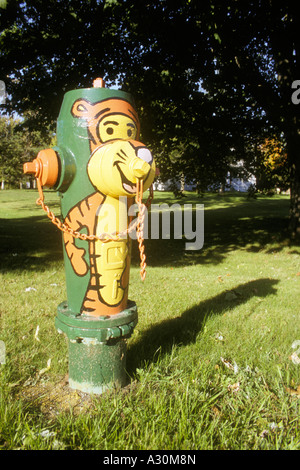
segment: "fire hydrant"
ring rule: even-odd
[[[34,162],[24,163],[24,173],[32,174],[36,177],[40,194],[39,203],[62,232],[67,295],[67,299],[58,306],[55,324],[57,330],[67,336],[69,347],[69,386],[87,393],[100,394],[109,389],[126,384],[126,339],[130,337],[138,320],[136,303],[128,299],[128,290],[131,254],[131,246],[129,208],[135,199],[143,207],[141,200],[144,191],[151,188],[155,174],[155,164],[150,150],[139,141],[140,123],[130,94],[121,91],[108,89],[102,79],[95,79],[91,88],[71,90],[65,94],[57,123],[57,146],[40,152]],[[42,187],[49,187],[58,191],[60,196],[62,221],[55,217],[44,202]]]

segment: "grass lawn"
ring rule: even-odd
[[[32,190],[6,190],[0,192],[0,287],[0,346],[5,347],[5,363],[0,366],[0,449],[197,450],[300,449],[299,409],[300,385],[300,257],[300,247],[289,240],[287,233],[289,200],[287,196],[260,197],[249,201],[244,194],[206,194],[201,200],[194,192],[177,201],[171,193],[156,193],[154,203],[205,204],[204,247],[198,251],[185,251],[185,240],[146,240],[147,276],[144,283],[140,280],[138,244],[134,241],[129,297],[138,304],[139,321],[128,343],[127,366],[129,386],[94,398],[69,389],[64,379],[68,370],[68,352],[65,338],[57,333],[54,324],[57,305],[66,299],[61,234],[35,202],[38,194]],[[46,192],[46,200],[54,211],[59,215],[59,199],[55,193]]]

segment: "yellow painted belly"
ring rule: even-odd
[[[122,288],[122,276],[125,270],[128,251],[127,240],[121,240],[119,241],[109,241],[103,244],[101,241],[97,241],[95,245],[96,263],[96,268],[97,274],[100,274],[100,294],[105,303],[109,305],[114,305],[118,304],[122,301],[124,294],[124,285]]]
[[[105,303],[112,306],[118,304],[122,301],[128,286],[128,279],[123,278],[126,267],[126,263],[130,262],[128,257],[129,249],[129,242],[128,237],[117,241],[112,240],[105,242],[95,241],[95,262],[96,274],[100,275],[99,279],[100,291],[100,295]],[[107,198],[106,203],[101,206],[97,215],[96,232],[98,236],[103,233],[114,233],[122,227],[127,226],[127,205],[111,198]]]

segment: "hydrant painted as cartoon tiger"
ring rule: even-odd
[[[136,114],[130,103],[123,100],[113,99],[104,100],[97,103],[91,103],[84,99],[78,99],[72,107],[72,113],[74,117],[86,119],[90,144],[91,155],[87,165],[87,172],[90,180],[96,191],[72,207],[65,219],[65,223],[75,231],[85,227],[89,235],[93,234],[98,236],[104,233],[115,233],[120,231],[120,227],[127,227],[128,207],[136,190],[136,178],[142,179],[145,190],[152,184],[155,173],[155,166],[151,152],[142,144],[134,139],[138,137],[139,129],[139,122]],[[81,313],[89,315],[110,315],[118,313],[126,308],[130,265],[130,238],[127,236],[118,240],[103,241],[99,240],[89,242],[89,267],[84,258],[85,251],[77,247],[75,243],[75,238],[67,231],[64,235],[65,248],[75,273],[79,276],[84,276],[90,269],[90,279],[81,308]]]
[[[146,190],[151,186],[155,175],[155,165],[151,152],[139,140],[140,125],[131,95],[122,91],[106,89],[102,79],[96,79],[92,88],[72,90],[65,94],[57,122],[57,146],[40,152],[35,160],[24,165],[24,172],[34,174],[36,178],[40,196],[37,202],[46,211],[48,216],[63,232],[63,245],[66,279],[67,300],[59,304],[55,324],[58,331],[65,334],[69,341],[69,387],[89,393],[100,394],[107,389],[125,385],[127,377],[125,368],[126,360],[126,339],[130,337],[137,322],[137,307],[134,301],[128,300],[128,289],[131,254],[131,239],[128,233],[129,220],[128,211],[137,193],[137,187]],[[51,187],[59,192],[61,204],[61,220],[57,218],[45,203],[42,187]]]

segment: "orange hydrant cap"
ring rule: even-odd
[[[23,170],[25,174],[34,174],[35,178],[39,178],[42,186],[53,187],[57,182],[59,174],[59,164],[58,157],[56,153],[53,149],[46,149],[39,152],[36,158],[32,162],[28,162],[23,165]]]

